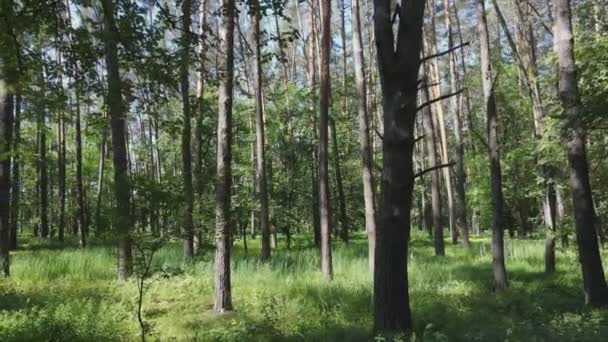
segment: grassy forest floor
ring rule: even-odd
[[[360,237],[347,246],[336,243],[334,255],[335,280],[328,286],[322,285],[318,253],[305,239],[297,239],[293,250],[278,249],[266,265],[257,260],[259,240],[249,241],[249,255],[245,254],[239,241],[235,247],[233,262],[233,294],[234,312],[218,317],[212,315],[212,253],[189,265],[183,265],[180,244],[168,245],[156,254],[153,273],[144,301],[144,317],[151,325],[151,340],[250,341],[368,341],[372,338],[372,286],[366,258],[366,241]],[[429,238],[421,232],[413,235],[410,259],[410,288],[416,340],[435,341],[608,341],[608,310],[584,308],[581,287],[580,270],[574,249],[558,250],[558,272],[550,277],[543,274],[543,240],[507,240],[506,248],[510,287],[505,293],[495,294],[491,287],[491,260],[489,238],[473,238],[473,247],[468,254],[461,247],[447,244],[447,258],[436,258]],[[115,281],[115,258],[110,247],[98,246],[83,250],[30,240],[12,256],[12,279],[0,281],[0,341],[81,341],[138,340],[139,328],[136,316],[137,288],[135,280],[123,283]]]

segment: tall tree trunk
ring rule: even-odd
[[[365,210],[365,220],[366,230],[368,237],[368,263],[369,269],[373,274],[374,266],[374,260],[376,233],[376,218],[375,187],[373,175],[373,164],[370,137],[370,128],[367,104],[367,86],[365,76],[365,67],[362,36],[359,0],[351,0],[352,20],[353,60],[354,60],[355,78],[357,94],[357,105],[359,128],[360,152],[362,162],[361,167],[363,186],[363,191]]]
[[[446,122],[444,114],[444,110],[442,102],[437,102],[432,106],[436,113],[436,128],[439,132],[440,152],[441,160],[443,164],[448,164],[449,160],[448,155],[448,144]],[[452,243],[456,244],[457,240],[456,214],[453,197],[453,193],[452,182],[449,168],[442,168],[443,177],[446,189],[446,193],[448,209],[449,223],[449,227],[451,235]],[[441,76],[438,62],[435,58],[430,60],[430,74],[432,84],[431,91],[432,98],[439,98],[441,95]],[[433,54],[437,53],[437,44],[435,18],[435,11],[434,6],[431,6],[431,19],[429,27],[427,31],[428,35],[427,39],[430,53]]]
[[[194,172],[195,186],[194,195],[195,203],[202,207],[202,197],[204,190],[205,182],[205,178],[203,174],[203,131],[204,113],[205,75],[205,60],[206,56],[205,31],[207,16],[206,10],[207,4],[207,0],[200,0],[199,5],[199,42],[196,55],[199,61],[199,69],[197,73],[197,86],[196,91],[197,109],[195,131],[195,155]],[[198,253],[203,243],[202,238],[203,234],[201,222],[194,226],[194,238],[193,247],[195,256]]]
[[[554,42],[559,64],[559,97],[562,105],[565,122],[567,149],[570,168],[570,185],[574,206],[575,224],[580,263],[582,268],[585,302],[592,305],[608,305],[608,290],[604,274],[595,226],[593,205],[585,143],[585,132],[581,120],[580,102],[577,83],[577,73],[574,52],[574,38],[572,27],[571,7],[570,0],[554,0],[553,4],[554,8]]]
[[[433,233],[435,256],[445,256],[443,228],[441,213],[441,196],[440,189],[439,170],[433,170],[431,173],[431,203],[432,211]],[[437,147],[434,125],[430,106],[425,106],[422,113],[423,117],[423,124],[425,137],[427,148],[427,153],[430,168],[438,166],[437,159]],[[425,75],[422,93],[422,103],[429,101],[429,88],[427,84],[426,71]]]
[[[58,223],[57,221],[58,229],[58,237],[59,241],[64,241],[64,235],[66,222],[65,218],[66,200],[66,141],[65,114],[61,109],[58,114],[57,134],[58,174]]]
[[[331,94],[329,65],[330,61],[331,35],[330,23],[331,13],[331,0],[319,0],[321,15],[320,72],[320,97],[319,102],[320,106],[319,135],[319,206],[321,229],[321,267],[323,278],[326,283],[333,278],[331,244],[331,235],[332,231],[331,222],[331,212],[329,182],[328,155],[328,137],[329,115],[329,107]]]
[[[449,114],[453,119],[453,126],[456,146],[456,167],[455,171],[456,179],[455,185],[457,202],[456,215],[456,225],[455,229],[459,228],[461,235],[464,248],[470,248],[468,219],[467,218],[467,206],[465,185],[466,181],[465,177],[464,160],[464,147],[463,128],[460,108],[457,96],[451,96],[449,103]],[[450,93],[455,93],[457,90],[458,77],[456,67],[456,55],[454,50],[454,41],[452,27],[452,15],[451,11],[450,0],[444,0],[444,13],[445,25],[447,32],[449,57],[449,85]]]
[[[346,243],[350,242],[349,241],[348,220],[346,210],[346,202],[343,184],[341,167],[340,164],[340,158],[338,144],[337,133],[335,121],[332,117],[329,121],[333,147],[334,161],[335,165],[336,181],[338,190],[339,212],[340,216],[339,216],[341,225],[340,234],[341,239]]]
[[[103,190],[104,180],[105,162],[106,156],[106,134],[102,133],[101,137],[99,159],[98,169],[97,188],[96,201],[95,212],[95,216],[96,234],[100,236],[102,232],[103,234],[103,229],[101,221],[101,211]]]
[[[402,3],[399,12],[400,19],[396,38],[392,27],[390,1],[375,0],[374,5],[374,23],[379,72],[383,97],[384,126],[381,210],[378,228],[374,274],[374,327],[375,331],[394,332],[406,332],[412,329],[411,313],[409,303],[407,261],[411,219],[410,213],[414,183],[413,164],[412,160],[415,143],[414,130],[417,107],[417,89],[422,41],[422,31],[425,1],[409,1]]]
[[[182,143],[182,168],[183,184],[185,203],[183,234],[183,251],[185,260],[191,260],[194,256],[194,231],[193,214],[194,200],[192,176],[191,127],[191,109],[189,95],[189,83],[190,49],[192,37],[191,32],[191,26],[192,4],[191,0],[184,0],[182,3],[182,59],[180,67],[182,106],[183,120]]]
[[[215,272],[214,285],[215,289],[214,302],[214,311],[219,314],[232,309],[230,267],[231,250],[231,241],[230,226],[232,222],[230,213],[231,209],[231,187],[232,181],[231,164],[233,88],[234,56],[233,57],[234,42],[235,0],[222,0],[223,15],[219,34],[220,40],[220,53],[224,56],[218,64],[218,70],[220,77],[218,93],[219,99],[217,135],[217,163],[216,208],[216,235]]]
[[[263,82],[262,77],[262,53],[260,25],[261,17],[261,10],[259,0],[253,0],[251,7],[251,16],[254,32],[254,52],[255,56],[253,73],[255,100],[256,151],[256,171],[258,187],[258,198],[260,205],[260,222],[262,239],[261,258],[265,260],[269,259],[271,255],[270,240],[270,229],[269,214],[268,191],[266,168],[264,117],[262,102],[262,86]]]
[[[87,225],[84,186],[82,167],[82,141],[81,126],[80,103],[80,90],[77,90],[76,112],[75,125],[76,161],[76,180],[78,209],[77,214],[79,237],[79,245],[84,248],[86,245],[87,230]]]
[[[110,119],[114,173],[115,217],[115,223],[118,246],[118,264],[117,271],[119,279],[124,280],[131,276],[133,269],[131,243],[130,195],[131,191],[128,166],[126,133],[127,121],[127,112],[122,97],[122,82],[120,78],[117,46],[119,33],[114,18],[114,0],[103,0],[102,5],[103,9],[105,33],[104,37],[105,43],[105,60],[107,72],[108,91],[107,102]]]
[[[14,101],[13,94],[10,92],[8,82],[0,78],[0,138],[3,142],[0,145],[0,238],[0,270],[5,278],[10,276],[10,257],[9,252],[10,248],[9,239],[10,191],[10,156],[11,148]]]
[[[43,238],[48,238],[50,233],[48,219],[48,195],[49,191],[48,182],[48,170],[46,154],[47,154],[46,137],[46,109],[42,109],[38,114],[37,122],[39,133],[39,140],[38,153],[39,151],[38,165],[39,175],[38,173],[39,190],[38,194],[39,198],[40,222],[40,236]],[[42,82],[46,82],[45,76],[44,74]]]
[[[316,0],[310,0],[309,19],[310,29],[309,60],[310,90],[312,94],[310,109],[312,113],[313,121],[313,128],[314,135],[312,157],[313,163],[312,172],[312,190],[313,232],[315,245],[320,247],[321,243],[321,222],[319,206],[319,149],[317,145],[318,138],[317,131],[317,93],[317,80],[318,62],[316,44],[317,39],[316,20]]]
[[[490,178],[493,216],[492,225],[493,229],[492,234],[493,269],[494,273],[494,286],[497,291],[505,289],[508,286],[504,255],[504,233],[503,220],[504,204],[502,190],[502,178],[500,162],[500,149],[498,137],[498,123],[496,101],[494,91],[494,78],[492,72],[489,38],[484,0],[477,0],[478,22],[478,32],[480,39],[480,45],[482,84],[484,99],[484,109],[486,113],[486,124],[488,147],[488,152],[490,163]]]
[[[12,171],[11,194],[11,201],[10,208],[11,212],[10,217],[10,230],[9,235],[10,239],[9,246],[12,251],[18,248],[18,233],[20,210],[21,183],[20,176],[20,150],[21,136],[20,132],[21,126],[21,109],[22,99],[20,95],[17,95],[15,99],[15,108],[14,125],[12,145],[12,149],[13,153],[12,158]]]

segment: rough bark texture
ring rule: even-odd
[[[215,276],[214,285],[215,289],[214,302],[214,311],[219,314],[232,309],[231,284],[230,270],[231,248],[231,241],[230,226],[232,222],[230,213],[231,207],[231,186],[232,182],[231,163],[233,87],[234,63],[234,28],[235,6],[234,0],[222,0],[223,13],[219,35],[220,39],[220,53],[224,56],[218,64],[220,75],[220,80],[218,92],[218,97],[217,158],[216,170],[217,174],[216,195],[216,231]]]
[[[263,82],[262,77],[262,60],[260,24],[261,19],[260,4],[258,0],[253,0],[251,10],[251,14],[254,33],[254,52],[255,56],[253,72],[255,100],[255,117],[256,139],[256,172],[258,187],[258,198],[260,206],[260,225],[262,238],[261,259],[269,259],[271,255],[270,240],[270,231],[269,212],[268,189],[266,167],[264,116],[263,110],[262,87]]]
[[[197,49],[197,54],[199,62],[199,69],[197,73],[197,86],[196,90],[197,108],[195,131],[194,135],[195,139],[196,157],[194,165],[195,192],[195,202],[202,207],[202,196],[204,191],[204,187],[206,183],[203,173],[203,155],[204,151],[203,132],[204,110],[205,78],[205,60],[206,56],[205,31],[207,16],[206,10],[207,0],[200,0],[199,7],[199,30],[200,40]],[[194,228],[195,230],[193,248],[194,246],[194,254],[198,254],[203,242],[202,239],[203,233],[202,224],[198,223]]]
[[[115,221],[116,233],[118,244],[118,278],[123,280],[131,276],[133,270],[130,232],[131,228],[130,209],[130,184],[128,170],[126,131],[126,112],[121,93],[122,85],[119,72],[119,64],[117,47],[118,39],[118,30],[114,18],[114,0],[103,0],[102,4],[103,8],[105,33],[104,37],[105,43],[105,59],[107,72],[108,92],[107,102],[110,119],[112,146],[112,155],[114,170]]]
[[[86,211],[82,163],[82,138],[80,105],[80,101],[77,99],[75,124],[76,166],[76,178],[78,210],[77,215],[79,238],[79,246],[85,248],[87,241],[87,228]]]
[[[581,120],[580,102],[577,83],[577,74],[574,53],[574,38],[572,29],[570,0],[554,0],[553,4],[554,30],[554,42],[559,64],[559,94],[565,119],[567,150],[570,169],[570,185],[574,208],[576,232],[580,263],[582,267],[583,283],[585,295],[585,303],[593,305],[608,305],[608,291],[600,254],[594,219],[594,213],[588,166],[585,145],[585,132]]]
[[[374,23],[380,80],[383,97],[384,127],[383,150],[383,162],[380,217],[377,229],[374,276],[374,329],[378,332],[406,332],[412,329],[411,313],[409,304],[407,259],[410,230],[410,213],[414,181],[412,157],[415,143],[414,130],[417,107],[417,81],[419,72],[423,19],[425,5],[424,1],[408,1],[402,4],[399,10],[400,17],[396,40],[391,21],[391,2],[387,0],[374,0]]]
[[[330,81],[330,73],[329,66],[330,62],[331,32],[330,28],[331,8],[331,0],[320,0],[321,22],[320,63],[320,91],[319,102],[320,106],[319,135],[319,203],[321,238],[321,268],[324,281],[328,282],[333,278],[331,244],[331,235],[332,231],[331,222],[331,213],[329,183],[328,154],[329,103],[331,94]]]
[[[180,70],[180,83],[182,102],[183,125],[182,138],[182,176],[184,193],[183,242],[183,252],[185,260],[191,260],[194,256],[194,228],[193,217],[194,199],[192,175],[191,128],[191,110],[189,96],[189,76],[191,36],[191,22],[192,4],[191,0],[184,0],[182,3],[182,35],[181,39],[182,47],[182,52]]]
[[[10,276],[10,260],[9,251],[10,247],[9,240],[10,190],[10,150],[12,135],[12,124],[14,105],[14,99],[8,88],[8,84],[0,77],[0,178],[0,271],[4,277]]]
[[[504,255],[504,244],[503,209],[504,203],[502,191],[502,179],[500,161],[500,148],[498,138],[498,123],[496,101],[494,91],[494,79],[492,70],[488,30],[484,1],[482,0],[477,0],[478,24],[478,32],[480,40],[480,45],[482,84],[484,99],[484,109],[486,113],[486,129],[488,145],[488,152],[490,163],[490,178],[493,216],[492,223],[492,244],[493,262],[494,284],[495,290],[503,290],[508,286]]]
[[[363,191],[365,210],[365,222],[368,239],[368,257],[369,269],[373,274],[376,233],[376,218],[375,187],[373,173],[373,164],[370,137],[370,129],[369,118],[367,108],[367,88],[365,76],[365,67],[361,27],[359,0],[351,0],[352,21],[353,56],[357,97],[357,106],[359,129],[360,153],[362,162],[361,167],[363,186]]]

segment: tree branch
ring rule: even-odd
[[[418,178],[430,172],[440,169],[453,166],[457,163],[453,162],[449,162],[451,163],[437,165],[421,171],[417,173],[414,175],[414,179]]]
[[[417,111],[419,111],[427,106],[451,97],[454,96],[458,95],[463,92],[465,88],[462,88],[455,92],[440,96],[440,97],[433,99],[423,103],[417,107]]]
[[[462,48],[469,45],[471,43],[469,42],[464,42],[449,49],[444,51],[427,56],[423,57],[421,61],[421,63],[425,63],[424,62],[434,58],[440,57],[444,55],[448,54],[455,50]]]

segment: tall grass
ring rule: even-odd
[[[366,241],[359,237],[347,246],[337,242],[334,251],[334,281],[328,285],[323,284],[319,269],[319,252],[304,239],[297,239],[291,251],[282,247],[274,251],[273,258],[265,264],[259,260],[259,240],[249,241],[249,254],[237,242],[232,270],[234,312],[218,317],[211,312],[213,291],[212,272],[212,250],[193,263],[184,264],[179,244],[169,245],[158,252],[154,261],[154,276],[149,280],[144,305],[144,316],[152,325],[152,336],[160,340],[239,341],[366,341],[371,340],[372,280],[367,268]],[[483,341],[504,340],[519,341],[548,340],[592,341],[608,339],[608,310],[584,308],[580,286],[580,273],[574,250],[558,250],[558,272],[550,277],[543,274],[543,242],[538,240],[508,240],[506,245],[507,263],[511,286],[505,293],[492,292],[490,247],[487,239],[475,239],[471,251],[466,252],[459,246],[448,246],[446,258],[435,258],[429,238],[422,234],[414,234],[409,255],[410,285],[416,340]],[[37,245],[14,253],[11,279],[0,283],[0,341],[28,341],[45,340],[81,341],[136,340],[138,331],[135,315],[136,283],[115,281],[115,255],[112,247],[96,246],[83,251],[75,248],[59,249]]]

